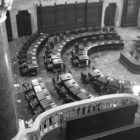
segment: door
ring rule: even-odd
[[[31,35],[32,34],[31,25],[31,15],[27,12],[29,11],[19,11],[17,17],[16,15],[17,21],[18,35],[19,37],[24,36]]]
[[[10,17],[10,13],[11,12],[7,11],[7,16],[6,23],[6,27],[7,33],[8,41],[11,41],[13,39],[12,35],[11,22]]]
[[[122,19],[121,24],[123,27],[128,27],[137,26],[137,21],[139,9],[140,4],[140,0],[124,0],[123,9]]]
[[[110,3],[108,7],[106,8],[105,12],[105,16],[104,19],[105,17],[104,22],[105,26],[114,26],[115,22],[116,6],[116,3]]]

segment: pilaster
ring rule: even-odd
[[[17,25],[17,21],[16,17],[18,14],[18,10],[14,9],[13,8],[10,12],[10,17],[11,23],[12,33],[13,39],[19,38],[18,37],[18,32]]]
[[[13,83],[11,66],[10,59],[9,49],[7,37],[6,24],[5,26],[6,12],[5,7],[2,7],[0,10],[0,112],[1,110],[0,117],[0,139],[5,140],[9,140],[11,139],[17,134],[18,130],[18,125],[16,113],[14,96],[14,92]]]
[[[101,26],[102,27],[106,26],[104,24],[105,12],[106,9],[109,5],[110,4],[104,1],[103,2],[103,6],[102,13]]]

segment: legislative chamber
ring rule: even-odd
[[[140,140],[140,73],[140,0],[29,0],[2,0],[0,4],[0,97],[0,130],[1,140],[126,140]]]

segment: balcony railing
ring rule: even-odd
[[[74,120],[74,117],[87,115],[91,113],[98,112],[106,109],[113,108],[134,102],[138,103],[139,107],[138,106],[137,114],[140,114],[140,97],[128,94],[123,94],[125,93],[121,94],[115,94],[102,96],[93,98],[94,99],[89,99],[71,103],[59,106],[46,111],[38,116],[34,122],[31,128],[25,129],[23,132],[23,129],[21,133],[19,130],[19,134],[12,140],[41,140],[41,138],[49,132],[59,127],[63,124],[63,120],[67,120],[73,118]]]

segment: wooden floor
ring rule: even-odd
[[[120,64],[118,60],[119,60],[120,51],[104,51],[106,52],[101,52],[91,55],[90,54],[91,63],[91,67],[95,67],[100,69],[104,74],[112,77],[117,78],[124,80],[128,80],[135,81],[139,83],[140,83],[140,75],[130,73],[127,69]],[[15,98],[17,110],[18,118],[28,121],[33,118],[28,108],[27,103],[24,98],[24,95],[22,91],[22,86],[23,81],[29,81],[37,77],[30,78],[25,77],[21,77],[19,74],[17,61],[16,57],[18,52],[22,45],[24,40],[26,39],[26,37],[22,37],[24,38],[17,39],[9,43],[9,45],[11,56],[11,62],[13,71],[13,75],[15,90]],[[43,55],[44,51],[42,50],[38,58],[39,67],[38,74],[37,78],[38,77],[43,77],[47,87],[51,93],[57,105],[61,105],[63,102],[54,90],[51,79],[54,75],[51,73],[46,72],[43,62]],[[82,83],[80,79],[80,75],[81,71],[85,70],[85,68],[73,68],[70,61],[70,54],[71,48],[65,52],[63,56],[63,60],[66,64],[66,67],[67,71],[71,70],[74,78],[80,85],[95,95],[97,94],[94,90],[92,86],[89,84],[86,85]],[[125,47],[123,51],[130,51],[133,45],[133,41],[136,37],[136,36],[140,35],[140,31],[136,28],[118,28],[117,30],[119,35],[121,35],[124,40],[125,44]]]

